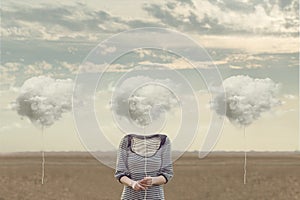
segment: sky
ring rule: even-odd
[[[171,46],[178,50],[183,50],[194,59],[189,62],[182,56],[158,49],[138,49],[118,57],[110,66],[111,71],[104,77],[104,85],[99,87],[95,100],[96,114],[106,137],[115,148],[123,134],[116,125],[108,103],[118,81],[130,67],[138,65],[149,72],[156,67],[168,67],[183,75],[192,85],[199,107],[200,119],[197,133],[187,149],[194,151],[200,150],[208,130],[213,112],[208,105],[211,99],[203,78],[196,75],[192,61],[205,69],[215,65],[224,79],[237,75],[246,75],[256,78],[269,78],[280,85],[280,91],[276,96],[283,104],[272,109],[246,128],[246,141],[243,133],[243,129],[235,126],[226,119],[218,140],[213,150],[218,151],[240,151],[245,149],[259,151],[291,151],[300,150],[299,114],[299,3],[295,0],[239,0],[197,1],[193,0],[165,1],[151,1],[113,0],[108,3],[104,1],[43,1],[39,3],[31,0],[17,2],[9,1],[1,2],[1,48],[0,85],[0,152],[40,151],[44,143],[44,149],[48,151],[85,151],[85,144],[81,140],[83,132],[78,133],[78,125],[72,112],[64,113],[62,118],[49,127],[44,129],[44,137],[42,138],[41,130],[32,124],[26,117],[22,119],[12,107],[12,103],[18,96],[20,88],[27,79],[42,75],[57,79],[75,79],[83,62],[90,59],[89,54],[99,43],[110,38],[116,34],[138,28],[151,27],[165,28],[179,32],[196,42],[208,53],[210,59],[202,60],[197,58],[197,50],[176,39]],[[163,130],[175,142],[179,113],[166,115],[170,120]],[[103,46],[100,53],[103,57],[117,51],[116,46]],[[108,150],[106,141],[95,141],[95,150]],[[124,41],[124,46],[133,45]]]

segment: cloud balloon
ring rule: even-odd
[[[226,107],[226,117],[234,124],[240,126],[246,126],[251,124],[255,120],[259,118],[263,112],[271,110],[272,108],[281,104],[281,101],[276,98],[276,95],[279,91],[280,85],[273,82],[270,78],[262,79],[258,79],[247,76],[241,75],[233,76],[228,78],[223,81],[223,85],[225,90],[225,96],[220,94],[215,97],[211,103],[212,107],[218,114],[222,114],[221,111],[222,110],[220,106],[224,104],[224,100]]]
[[[128,117],[132,120],[138,125],[143,127],[149,125],[154,120],[159,118],[163,112],[171,111],[174,107],[178,106],[177,97],[166,87],[170,84],[174,84],[169,80],[163,80],[164,86],[160,84],[155,84],[155,80],[148,77],[140,76],[129,78],[122,83],[119,90],[115,96],[115,102],[114,108],[117,114],[122,117]],[[143,85],[142,84],[148,82],[148,83]]]
[[[279,84],[274,83],[270,78],[262,79],[255,79],[248,76],[239,75],[237,76],[233,76],[228,78],[223,81],[223,86],[225,90],[225,95],[217,90],[217,94],[213,100],[211,105],[214,110],[220,115],[224,115],[223,110],[221,106],[224,105],[226,106],[226,110],[225,114],[228,119],[235,125],[244,127],[244,139],[245,137],[245,127],[251,124],[260,117],[262,113],[270,110],[274,107],[279,105],[282,103],[276,97],[276,95],[279,91]],[[244,155],[244,184],[246,184],[247,164],[247,153],[245,150]],[[245,145],[246,147],[246,140]]]
[[[73,83],[71,79],[59,80],[61,79],[53,79],[49,77],[41,76],[37,76],[29,79],[25,81],[23,85],[20,89],[19,95],[14,103],[14,107],[17,111],[19,115],[23,116],[28,117],[33,124],[39,127],[51,126],[54,122],[62,117],[62,114],[71,110],[71,102]]]
[[[136,90],[128,99],[129,107],[129,113],[132,119],[141,126],[145,126],[149,125],[153,120],[157,119],[161,115],[163,111],[169,111],[178,104],[175,96],[166,88],[162,86],[158,85],[146,85]]]

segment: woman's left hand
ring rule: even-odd
[[[139,183],[144,187],[149,187],[153,185],[153,178],[151,177],[146,177],[142,179],[142,181],[141,179]]]

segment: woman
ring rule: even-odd
[[[167,183],[173,176],[173,171],[171,155],[170,140],[166,135],[158,134],[148,136],[144,136],[131,134],[123,137],[118,150],[118,157],[115,176],[124,187],[121,199],[124,200],[159,199],[164,199],[163,184]]]

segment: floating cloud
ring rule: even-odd
[[[158,81],[150,78],[141,76],[129,78],[124,81],[117,92],[115,99],[114,108],[118,115],[124,117],[128,117],[136,123],[141,126],[146,126],[150,124],[153,120],[158,119],[161,115],[163,113],[171,110],[178,105],[178,103],[175,95],[167,88],[169,84],[172,84],[170,80],[160,80],[160,83],[166,83],[164,84],[157,84]],[[143,85],[143,83],[147,83]]]
[[[140,125],[145,126],[150,124],[152,120],[156,119],[160,116],[163,111],[169,111],[177,105],[177,101],[174,95],[166,88],[159,85],[147,85],[141,88],[140,88],[128,99],[129,105],[129,113],[132,119]]]
[[[28,117],[34,125],[40,127],[51,126],[54,122],[62,117],[62,114],[71,110],[71,99],[73,88],[73,83],[71,79],[59,80],[61,79],[53,79],[49,77],[41,76],[37,76],[29,79],[25,81],[22,87],[20,88],[19,95],[14,103],[14,109],[16,109],[19,115]]]
[[[254,120],[258,119],[261,115],[261,113],[271,110],[275,106],[281,105],[281,102],[275,97],[279,90],[279,84],[274,83],[270,78],[262,79],[254,79],[248,76],[239,75],[230,77],[223,81],[223,85],[226,92],[225,97],[221,93],[217,94],[211,104],[213,109],[219,114],[223,115],[221,107],[225,100],[226,110],[226,116],[233,124],[241,126],[246,126],[251,124]]]

